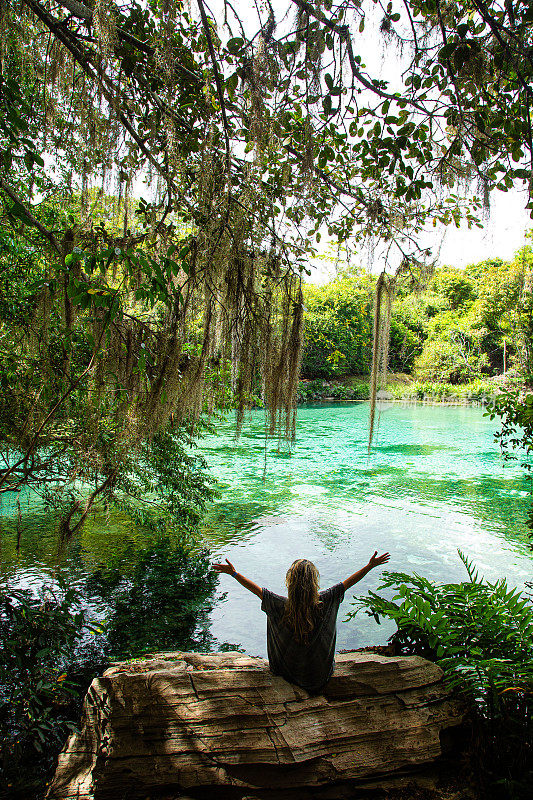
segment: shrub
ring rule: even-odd
[[[352,617],[362,609],[377,620],[387,618],[396,622],[397,630],[390,639],[400,653],[417,654],[435,661],[442,667],[449,686],[468,702],[472,717],[472,760],[485,797],[503,797],[515,800],[529,798],[533,777],[533,607],[528,598],[515,588],[509,588],[504,578],[493,582],[485,581],[460,551],[469,580],[461,583],[439,584],[420,576],[384,571],[378,591],[356,599],[356,610],[347,616]],[[395,592],[391,600],[377,592],[383,589]]]
[[[371,349],[371,324],[368,299],[357,295],[336,294],[322,298],[316,297],[308,306],[302,363],[302,374],[308,378],[331,378],[368,371]]]
[[[355,387],[347,386],[343,384],[337,384],[331,386],[328,392],[328,396],[334,399],[343,400],[353,400],[357,394]]]
[[[455,310],[460,308],[476,297],[476,288],[472,279],[462,270],[446,267],[437,271],[433,279],[432,284],[435,291],[447,300],[451,309]]]
[[[393,316],[391,320],[390,333],[389,358],[389,369],[394,372],[411,372],[414,365],[415,359],[422,351],[422,341],[419,335],[415,333],[405,324]]]
[[[492,421],[497,415],[500,419],[501,429],[495,433],[495,438],[499,443],[504,458],[511,461],[520,459],[521,465],[530,479],[533,477],[533,393],[511,388],[504,391],[495,398],[489,407],[486,414]],[[533,504],[529,512],[527,524],[530,530],[533,531]],[[533,376],[528,376],[529,384]]]
[[[405,399],[424,400],[428,399],[440,401],[451,400],[461,400],[482,402],[491,397],[498,391],[498,387],[491,381],[478,379],[470,383],[457,385],[446,383],[427,381],[417,381],[407,386],[399,385],[393,386],[389,389],[397,399]]]
[[[301,381],[299,385],[298,396],[298,402],[301,403],[330,399],[349,400],[367,400],[369,397],[369,382],[358,382],[351,385],[347,385],[343,383],[331,383],[320,380],[314,380],[312,381]]]
[[[310,402],[322,399],[329,389],[329,384],[325,381],[316,379],[309,381],[300,381],[298,391],[298,402]]]
[[[82,699],[92,678],[106,663],[97,644],[90,640],[95,630],[80,606],[80,596],[78,592],[59,583],[42,587],[38,594],[4,586],[0,599],[0,792],[11,798],[29,798],[41,793],[43,782],[52,769],[68,732],[73,729],[78,718]]]
[[[479,343],[461,331],[450,329],[444,333],[426,340],[422,352],[416,359],[414,363],[414,375],[421,380],[438,381],[454,384],[464,384],[480,378],[483,373],[489,369],[489,362],[487,354],[481,351]]]
[[[367,400],[369,397],[369,382],[361,382],[350,386],[343,384],[339,384],[331,386],[327,396],[335,399],[344,400]]]
[[[319,378],[328,379],[357,374],[367,374],[370,370],[372,346],[372,314],[374,283],[373,279],[361,275],[337,279],[326,286],[321,287],[305,286],[306,326],[302,364],[302,375],[308,379]],[[389,354],[391,369],[395,371],[411,371],[415,356],[421,352],[421,338],[404,320],[397,319],[393,316],[391,321]]]

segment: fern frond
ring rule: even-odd
[[[464,565],[470,579],[471,583],[481,583],[484,578],[479,579],[479,574],[477,569],[471,560],[458,548],[457,552],[458,552],[460,558]]]

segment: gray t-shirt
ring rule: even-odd
[[[336,637],[336,619],[339,607],[344,597],[345,591],[342,582],[319,593],[320,604],[314,627],[308,638],[308,643],[297,642],[294,633],[282,622],[282,618],[287,598],[276,594],[265,588],[262,589],[262,603],[261,608],[267,615],[267,650],[270,668],[273,673],[280,675],[290,682],[298,685],[313,694],[323,688],[333,673]]]

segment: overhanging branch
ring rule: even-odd
[[[0,188],[6,193],[9,198],[22,207],[26,216],[32,225],[45,237],[60,256],[64,255],[62,249],[58,241],[52,232],[50,231],[40,222],[35,217],[28,208],[20,197],[7,185],[4,180],[0,177]]]
[[[59,0],[61,4],[69,11],[71,15],[79,19],[83,19],[87,24],[92,24],[93,18],[93,10],[76,0]],[[153,56],[155,52],[154,48],[131,34],[124,31],[118,25],[116,31],[118,37],[128,44],[139,50],[149,56]],[[179,63],[175,65],[182,74],[197,82],[202,80],[201,76],[195,74]]]

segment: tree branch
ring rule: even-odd
[[[23,0],[41,20],[54,34],[70,52],[86,74],[93,81],[98,81],[98,77],[90,61],[90,53],[79,47],[78,42],[65,31],[58,20],[51,15],[35,0]],[[156,170],[165,180],[169,185],[169,175],[148,149],[124,113],[118,106],[117,98],[112,95],[100,79],[100,86],[104,97],[109,106],[116,114],[119,120],[138,146],[141,151]]]
[[[0,187],[10,198],[14,202],[20,205],[24,210],[25,214],[33,226],[37,228],[41,234],[45,237],[60,256],[63,255],[62,249],[58,241],[51,231],[50,231],[36,219],[18,195],[6,184],[4,180],[0,176]]]
[[[316,9],[309,3],[304,0],[292,0],[290,1],[322,23],[330,30],[338,35],[346,44],[351,69],[353,74],[360,83],[375,94],[384,99],[397,101],[401,99],[408,104],[425,114],[427,113],[427,109],[415,101],[404,98],[400,98],[396,95],[384,91],[378,87],[364,76],[357,66],[353,49],[349,25],[340,25],[328,19],[322,11]]]
[[[207,40],[210,57],[212,62],[214,75],[221,111],[223,121],[226,150],[226,164],[228,184],[231,192],[230,174],[231,170],[231,157],[229,135],[229,125],[226,110],[224,95],[221,78],[215,52],[208,20],[205,10],[203,0],[197,0],[204,30]]]
[[[82,19],[92,25],[93,15],[93,10],[76,0],[59,0],[60,4],[67,8],[71,15],[77,18]],[[147,55],[153,56],[155,52],[154,48],[131,34],[124,31],[117,26],[117,35],[124,41]],[[197,75],[189,70],[181,64],[175,64],[180,72],[197,82],[202,80],[201,76]]]

